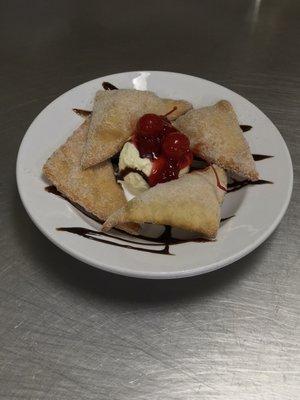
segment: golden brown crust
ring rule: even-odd
[[[191,173],[195,174],[199,174],[206,179],[214,186],[220,206],[223,202],[226,191],[219,187],[218,183],[225,189],[227,189],[227,182],[228,184],[227,176],[226,172],[220,167],[219,167],[215,164],[213,165],[201,170],[196,170]]]
[[[108,218],[103,226],[103,230],[108,230],[120,223],[131,222],[169,225],[183,229],[197,232],[201,235],[208,238],[214,238],[218,230],[220,219],[220,207],[215,184],[212,184],[206,174],[200,172],[185,175],[178,179],[155,186],[144,192],[130,201],[123,207],[115,212]]]
[[[210,163],[214,163],[221,167],[253,181],[257,180],[259,176],[256,170],[255,163],[251,154],[249,146],[245,139],[241,130],[235,113],[230,103],[225,99],[211,106],[189,111],[174,122],[175,126],[189,137],[194,153],[203,158]]]
[[[73,202],[77,203],[87,211],[91,213],[101,220],[105,220],[110,214],[124,205],[126,201],[122,188],[117,183],[115,179],[111,162],[107,161],[92,168],[83,171],[80,164],[81,157],[86,140],[88,127],[90,122],[88,118],[72,135],[61,147],[54,152],[44,165],[43,170],[44,174],[60,192]],[[138,225],[134,224],[126,224],[119,227],[128,232],[136,234],[138,231]]]
[[[124,89],[123,90],[105,91],[98,91],[95,98],[91,122],[88,133],[88,137],[81,162],[84,169],[104,161],[113,156],[120,151],[125,142],[129,140],[135,129],[137,121],[144,113],[154,113],[163,115],[172,110],[176,106],[177,108],[168,117],[172,120],[183,114],[191,108],[191,104],[186,101],[181,100],[161,99],[153,93],[148,91],[143,91]]]

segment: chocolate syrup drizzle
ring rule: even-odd
[[[82,213],[91,219],[99,223],[105,223],[103,222],[105,221],[101,220],[91,213],[90,213],[83,208],[78,203],[74,202],[57,190],[57,189],[54,185],[50,185],[50,186],[45,187],[45,190],[50,193],[58,196],[62,198],[68,202]]]
[[[84,118],[89,117],[87,116],[91,115],[92,111],[83,109],[75,108],[73,108],[73,111],[80,116]],[[118,88],[112,84],[108,82],[103,82],[102,85],[103,89],[106,90],[118,90]]]
[[[241,181],[233,179],[232,182],[228,183],[227,188],[227,193],[234,192],[241,189],[242,188],[249,185],[253,186],[256,185],[269,184],[273,184],[273,182],[265,180],[260,180],[252,181],[245,179],[247,180],[241,180]]]
[[[126,236],[117,236],[104,232],[81,227],[63,227],[57,228],[57,231],[72,233],[94,241],[134,250],[139,251],[158,254],[171,255],[170,250],[170,246],[190,242],[212,242],[216,241],[203,238],[185,239],[176,238],[172,236],[172,228],[166,225],[163,232],[160,236],[152,238],[141,235],[131,235],[122,231],[117,228],[113,228]],[[82,213],[98,223],[104,223],[99,218],[88,212],[78,204],[72,201],[61,193],[57,189],[53,184],[45,188],[46,191],[62,198],[71,204]],[[245,180],[240,181],[233,179],[227,186],[227,193],[233,192],[239,190],[248,185],[272,184],[273,182],[262,180],[255,181]],[[147,181],[147,177],[142,172],[127,167],[124,171],[116,173],[116,178],[122,180],[129,172],[138,172]],[[85,118],[91,115],[92,111],[75,108],[72,110],[80,116]],[[116,90],[119,88],[108,82],[103,82],[102,86],[104,90]],[[253,160],[258,161],[273,157],[269,155],[252,154]],[[249,125],[239,125],[243,132],[248,131],[253,127]],[[111,160],[114,166],[118,164],[119,153]],[[235,215],[221,219],[221,223],[231,219]],[[200,161],[205,163],[205,161],[199,157],[194,157],[195,161]],[[162,247],[161,249],[140,247],[137,246],[158,247]],[[191,170],[195,169],[199,169],[199,166],[191,166]],[[124,243],[107,240],[112,238]]]
[[[89,116],[90,114],[91,116],[92,111],[88,110],[81,109],[75,108],[73,108],[73,111],[81,117],[85,118]]]
[[[164,232],[158,237],[151,238],[143,235],[131,235],[122,231],[122,232],[125,237],[116,236],[111,234],[99,231],[81,227],[63,227],[57,228],[58,231],[62,231],[72,233],[86,238],[92,240],[125,248],[141,251],[159,254],[166,254],[171,255],[169,249],[170,245],[174,245],[191,242],[212,242],[212,240],[202,238],[188,239],[181,239],[172,237],[171,226],[165,226]],[[88,212],[79,205],[69,199],[60,192],[57,189],[54,185],[46,186],[45,190],[50,193],[58,196],[69,202],[72,205],[81,212],[93,220],[99,223],[104,223],[92,214]],[[163,249],[151,249],[113,242],[103,238],[113,238],[119,241],[137,245],[142,245],[152,247],[163,246]],[[232,217],[230,217],[220,221],[222,222]],[[133,240],[127,237],[133,238],[138,240]],[[120,230],[115,228],[118,232]],[[142,243],[139,239],[144,241]]]
[[[214,242],[214,240],[210,240],[202,238],[188,239],[180,239],[172,237],[172,231],[170,226],[165,226],[164,232],[160,236],[156,238],[151,238],[141,235],[136,236],[130,235],[135,238],[144,240],[145,242],[136,241],[125,238],[112,235],[99,231],[81,227],[67,227],[57,228],[58,231],[69,232],[86,238],[91,240],[124,248],[145,252],[168,255],[173,255],[170,251],[170,245],[174,245],[191,242]],[[139,247],[115,242],[102,238],[104,237],[116,239],[123,242],[130,243],[137,245],[141,245],[149,247],[162,247],[162,249],[151,249],[144,247]],[[129,236],[128,232],[125,234]]]
[[[268,155],[252,154],[252,156],[255,162],[256,161],[260,161],[266,159],[274,157],[270,155]]]
[[[244,132],[246,132],[252,129],[252,126],[248,125],[242,125],[244,124],[240,125],[241,130]]]
[[[184,243],[195,242],[199,243],[208,242],[215,242],[212,240],[203,238],[183,239],[172,237],[172,230],[170,226],[165,226],[164,232],[160,236],[152,238],[144,235],[132,235],[115,228],[114,229],[121,232],[125,237],[118,236],[100,231],[81,227],[63,227],[57,228],[58,231],[67,232],[81,236],[88,239],[125,248],[152,253],[172,255],[170,252],[170,245],[176,245]],[[49,193],[59,196],[68,202],[81,212],[93,220],[99,223],[104,223],[92,214],[88,212],[79,205],[69,199],[56,189],[55,185],[51,185],[44,188]],[[150,249],[143,247],[132,246],[132,244],[150,247],[164,246],[162,249]],[[108,238],[112,238],[122,242],[130,243],[130,245],[109,241]],[[233,216],[221,219],[221,223],[231,219]],[[139,241],[143,239],[143,242]]]
[[[146,252],[159,254],[163,254],[172,255],[169,251],[169,243],[166,235],[166,241],[159,243],[143,243],[137,242],[122,238],[111,235],[106,234],[103,232],[81,227],[63,227],[61,228],[57,228],[58,231],[62,231],[72,233],[83,237],[92,240],[99,242],[133,250]],[[163,246],[163,249],[150,249],[142,247],[133,246],[128,244],[123,244],[104,239],[102,237],[107,237],[116,239],[124,242],[150,246]]]
[[[103,89],[106,90],[118,90],[118,88],[112,84],[108,82],[103,82],[102,85]]]
[[[124,180],[125,176],[132,172],[137,173],[147,182],[148,178],[146,174],[142,171],[134,168],[128,167],[127,167],[123,170],[118,172],[116,175],[117,180]]]

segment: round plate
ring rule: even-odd
[[[84,262],[99,268],[124,275],[147,278],[177,278],[206,273],[232,263],[249,253],[262,243],[274,230],[285,213],[291,196],[293,177],[291,158],[285,143],[276,127],[258,108],[239,95],[215,83],[195,77],[176,73],[155,71],[143,71],[122,73],[99,78],[76,87],[62,95],[45,108],[31,124],[20,146],[17,162],[17,184],[22,201],[30,217],[37,226],[52,242],[71,255]],[[226,99],[232,103],[241,124],[251,125],[252,129],[245,134],[253,153],[274,156],[256,163],[261,178],[273,182],[273,184],[248,186],[236,192],[228,193],[222,206],[222,217],[234,215],[234,217],[222,223],[216,241],[209,243],[198,243],[192,242],[171,246],[172,255],[154,254],[119,247],[94,241],[66,232],[56,231],[57,227],[75,226],[90,227],[95,224],[66,201],[45,191],[46,182],[41,174],[42,166],[55,149],[63,143],[83,120],[73,112],[71,108],[91,109],[94,96],[103,81],[108,81],[120,88],[134,88],[140,90],[150,90],[162,97],[181,98],[190,101],[195,108],[213,104],[222,99]]]

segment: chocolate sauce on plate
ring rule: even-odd
[[[128,240],[122,239],[116,236],[108,235],[104,234],[103,232],[81,227],[63,227],[61,228],[57,228],[58,231],[69,232],[86,238],[92,240],[99,242],[133,250],[146,252],[160,254],[165,254],[172,255],[169,251],[169,246],[168,242],[159,244],[157,243],[140,243],[148,246],[158,246],[160,245],[165,246],[161,249],[150,249],[143,247],[139,247],[110,241],[102,238],[106,236],[130,243],[135,243],[139,244],[139,242],[130,241]]]
[[[118,90],[118,88],[112,84],[108,82],[103,82],[102,85],[103,89],[106,90]]]
[[[224,218],[223,217],[220,221],[221,223],[226,221],[229,220],[235,216],[236,215],[234,215]]]
[[[252,129],[252,126],[248,125],[242,125],[244,124],[240,125],[241,130],[244,132],[246,132]]]
[[[252,186],[256,185],[269,184],[273,184],[273,182],[265,180],[262,180],[252,181],[245,179],[247,180],[240,180],[242,181],[234,180],[230,183],[228,183],[227,188],[227,193],[233,192],[239,190],[244,187],[250,185]]]
[[[81,117],[85,118],[89,116],[90,114],[91,116],[92,111],[88,110],[81,109],[75,108],[73,108],[73,111]]]
[[[203,238],[185,239],[176,238],[172,236],[172,231],[170,226],[165,226],[164,232],[160,236],[151,238],[143,235],[131,235],[128,233],[121,231],[123,236],[118,236],[100,231],[81,227],[63,227],[57,228],[58,231],[67,232],[81,236],[86,238],[92,240],[120,247],[141,251],[159,254],[163,254],[172,255],[169,249],[170,245],[176,245],[184,243],[195,242],[199,243],[202,242],[213,242],[213,240]],[[85,210],[76,203],[73,202],[57,190],[55,186],[51,185],[46,187],[45,190],[50,193],[58,196],[69,202],[72,205],[81,212],[98,223],[104,222]],[[124,244],[110,241],[109,238],[117,239],[117,240],[128,244]],[[150,249],[147,247],[162,247],[162,249]],[[221,220],[222,222],[233,217],[229,217]],[[114,228],[115,230],[119,231],[118,229]],[[138,247],[139,245],[145,247]]]
[[[172,237],[172,231],[170,226],[165,226],[164,232],[160,236],[156,238],[152,238],[141,235],[131,235],[125,232],[126,236],[139,239],[143,239],[145,242],[136,241],[121,237],[105,233],[104,232],[81,227],[65,227],[57,228],[58,231],[67,232],[81,236],[86,238],[92,240],[99,242],[133,250],[152,253],[158,254],[173,255],[170,251],[170,245],[174,245],[191,242],[212,242],[215,240],[203,239],[205,238],[185,239],[181,239]],[[130,244],[124,244],[107,240],[108,238],[112,238],[123,242],[132,243]],[[163,247],[160,249],[149,249],[148,247],[157,247]],[[133,244],[147,246],[147,247],[141,247],[130,245]]]
[[[120,180],[124,180],[124,177],[128,175],[128,174],[132,172],[137,173],[138,173],[147,183],[148,179],[147,175],[143,172],[137,169],[129,167],[127,167],[123,170],[118,172],[120,173],[117,174],[117,179]]]
[[[254,160],[255,161],[259,161],[270,158],[275,157],[270,155],[253,154],[252,155],[252,156]]]
[[[77,108],[73,108],[73,111],[80,116],[84,118],[89,117],[87,116],[91,115],[92,111],[88,110],[81,109]],[[106,90],[118,90],[118,88],[112,84],[108,82],[103,82],[102,85],[103,89]]]
[[[101,223],[105,222],[103,221],[102,221],[94,215],[85,210],[85,209],[78,204],[74,202],[65,196],[60,192],[57,189],[54,185],[51,185],[46,187],[45,186],[45,190],[50,193],[58,196],[62,198],[68,202],[72,205],[82,213],[86,215],[88,217],[96,222]]]

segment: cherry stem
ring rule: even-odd
[[[166,117],[172,113],[176,110],[177,110],[177,106],[174,106],[172,110],[171,110],[167,113],[162,116],[165,117]]]
[[[217,186],[222,190],[226,192],[227,192],[227,189],[222,185],[220,181],[217,173],[213,165],[211,163],[210,165],[212,168],[216,177],[217,182]]]
[[[206,160],[205,159],[199,150],[197,148],[197,153],[198,157],[199,157],[208,164],[208,167],[205,168],[205,170],[210,167],[212,168],[216,178],[217,182],[217,187],[224,191],[227,192],[227,189],[222,185],[220,181],[217,173],[213,165]]]

